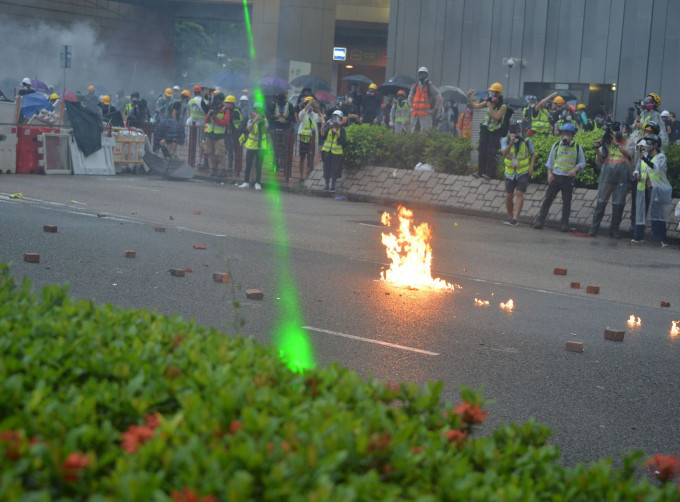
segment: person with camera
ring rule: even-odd
[[[264,105],[260,102],[256,100],[253,104],[253,110],[247,124],[247,138],[244,145],[246,150],[246,166],[244,176],[244,182],[238,188],[245,188],[252,187],[256,190],[262,190],[261,184],[262,168],[265,152],[267,148],[268,124],[264,114]],[[251,174],[253,163],[255,163],[256,175],[255,182],[251,183]]]
[[[225,136],[230,132],[230,122],[231,118],[230,111],[225,106],[225,95],[221,92],[216,92],[212,97],[209,110],[204,118],[205,124],[205,134],[204,151],[208,158],[209,166],[211,170],[211,176],[219,176],[224,177],[227,173],[226,168],[227,164]]]
[[[524,201],[524,195],[533,172],[536,155],[531,139],[522,137],[521,133],[522,125],[522,119],[510,125],[508,135],[501,140],[501,154],[504,160],[505,172],[505,199],[508,218],[503,224],[517,226],[519,222],[519,217]]]
[[[536,135],[547,136],[551,134],[551,129],[550,114],[546,106],[557,96],[557,92],[552,93],[530,107],[528,111],[528,119],[530,126],[531,135]]]
[[[277,169],[284,169],[285,163],[287,156],[287,150],[289,143],[292,148],[293,142],[288,142],[293,133],[293,128],[292,124],[295,118],[293,108],[288,101],[285,93],[278,93],[271,104],[268,112],[273,143],[275,164]]]
[[[495,81],[488,89],[489,93],[487,98],[478,103],[472,103],[472,97],[474,90],[470,89],[467,93],[467,104],[470,109],[480,109],[485,108],[486,115],[480,126],[479,144],[478,149],[479,154],[478,165],[478,173],[472,173],[476,177],[482,177],[486,179],[494,179],[496,174],[496,157],[499,148],[501,132],[500,131],[507,108],[503,101],[503,87],[501,83]]]
[[[564,98],[558,95],[553,99],[553,111],[550,118],[550,122],[552,125],[552,130],[555,135],[559,135],[562,128],[565,124],[573,121],[573,111],[570,106],[566,104]]]
[[[658,109],[661,104],[661,99],[659,95],[655,93],[649,93],[644,100],[640,101],[634,103],[636,110],[636,115],[634,124],[632,125],[632,129],[637,129],[643,132],[648,124],[651,120],[660,125],[663,123],[660,113]],[[661,146],[661,150],[665,150],[665,148],[668,143],[668,135],[666,130],[663,127],[658,134],[658,135],[662,142]]]
[[[321,135],[324,140],[324,144],[322,148],[323,172],[325,183],[324,191],[332,193],[336,192],[336,183],[338,178],[341,178],[344,155],[343,148],[346,142],[346,132],[343,123],[343,115],[341,111],[337,110],[332,113],[330,120],[329,120],[322,126]]]
[[[301,109],[298,116],[299,120],[299,127],[298,131],[299,141],[299,153],[300,161],[299,166],[300,182],[304,181],[306,175],[304,165],[307,161],[311,168],[316,153],[315,144],[318,140],[319,136],[318,123],[322,120],[318,103],[313,96],[306,96],[301,104]]]
[[[630,172],[629,168],[632,158],[631,152],[626,148],[626,142],[620,129],[620,124],[616,123],[612,129],[606,129],[602,140],[593,142],[596,150],[596,163],[600,168],[596,205],[593,215],[592,223],[589,230],[589,235],[595,237],[598,233],[603,216],[608,202],[611,196],[612,212],[609,235],[615,239],[621,239],[620,227],[629,185]]]
[[[550,208],[558,193],[562,193],[562,214],[560,228],[560,232],[568,232],[573,188],[573,179],[586,165],[585,155],[581,146],[575,143],[574,136],[577,131],[573,124],[567,123],[562,126],[560,133],[561,137],[559,141],[553,144],[546,165],[547,171],[548,185],[542,205],[533,225],[533,229],[542,229]]]
[[[649,133],[635,145],[640,157],[633,174],[637,184],[637,199],[635,209],[635,229],[632,243],[643,243],[647,216],[651,221],[652,236],[660,240],[662,248],[668,246],[666,233],[667,229],[667,217],[670,211],[670,206],[672,195],[672,188],[666,176],[667,164],[667,158],[661,150],[662,140],[658,134]]]

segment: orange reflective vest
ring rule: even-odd
[[[421,90],[421,85],[415,84],[415,92],[412,106],[411,108],[412,112],[412,116],[416,117],[421,117],[425,116],[430,109],[430,102],[429,98],[428,91],[429,84],[422,86],[422,92]]]

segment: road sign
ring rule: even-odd
[[[68,69],[66,68],[71,68],[72,56],[72,49],[70,45],[64,45],[60,53],[60,58],[61,68]]]
[[[334,47],[333,52],[333,60],[340,61],[345,61],[346,57],[347,49],[342,47]]]

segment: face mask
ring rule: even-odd
[[[651,111],[654,107],[655,106],[651,103],[647,103],[645,106],[646,109]]]
[[[496,97],[493,97],[491,100],[491,101],[493,104],[497,104],[499,101],[500,100]]]
[[[331,118],[331,120],[332,124],[336,125],[340,124],[341,120],[339,116],[335,115]]]
[[[422,76],[417,79],[419,80],[421,84],[424,84],[426,82],[427,78],[427,76]]]

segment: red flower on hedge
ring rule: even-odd
[[[154,429],[148,426],[143,426],[131,425],[126,432],[121,434],[122,448],[127,452],[131,454],[136,452],[139,446],[149,441],[154,435]]]
[[[446,436],[450,444],[451,443],[457,443],[461,442],[467,438],[467,431],[462,431],[458,429],[454,429],[446,432]]]
[[[68,455],[62,466],[63,478],[68,482],[74,482],[79,478],[82,471],[89,466],[89,459],[84,454],[77,452],[73,452]]]
[[[213,495],[208,495],[201,497],[195,492],[190,489],[185,487],[182,491],[173,490],[171,494],[173,502],[216,502],[217,498]]]
[[[459,415],[465,424],[470,425],[483,423],[488,416],[488,412],[482,409],[478,404],[472,405],[467,402],[456,404],[455,413]]]
[[[153,429],[157,428],[160,424],[160,415],[159,413],[155,413],[153,414],[149,414],[144,417],[144,420],[147,426]]]
[[[4,443],[5,453],[5,457],[10,460],[17,460],[21,455],[20,449],[21,437],[18,431],[8,430],[6,431],[0,431],[0,442]]]
[[[666,482],[680,475],[680,459],[673,455],[665,455],[657,454],[648,461],[648,466],[657,479]]]

